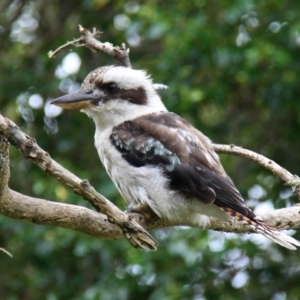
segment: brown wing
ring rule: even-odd
[[[186,195],[194,197],[207,204],[213,203],[221,207],[230,208],[246,216],[255,217],[252,211],[245,206],[241,195],[225,172],[208,138],[183,119],[173,113],[165,112],[146,115],[124,123],[114,128],[111,137],[111,141],[129,163],[135,167],[139,167],[147,165],[154,165],[160,167],[170,180],[170,188]]]

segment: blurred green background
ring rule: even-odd
[[[104,54],[96,54],[85,48],[78,48],[62,52],[53,59],[48,59],[47,52],[79,36],[78,23],[89,29],[95,27],[104,32],[101,39],[119,45],[125,41],[130,48],[133,67],[147,69],[152,75],[155,82],[167,84],[170,89],[160,92],[167,107],[185,118],[217,143],[236,144],[268,156],[293,173],[300,175],[300,86],[299,82],[300,60],[300,1],[202,0],[180,1],[121,1],[117,0],[51,1],[1,0],[0,7],[0,107],[3,114],[16,122],[23,131],[36,138],[40,146],[50,153],[53,158],[80,177],[88,179],[94,187],[124,210],[125,204],[102,167],[93,145],[94,123],[80,112],[62,111],[48,104],[51,99],[77,89],[88,72],[99,66],[117,63]],[[1,216],[0,221],[0,245],[12,253],[13,259],[0,251],[0,299],[21,299],[122,299],[198,300],[211,299],[248,299],[295,300],[300,298],[300,251],[289,251],[259,236],[229,234],[191,228],[171,228],[152,232],[160,244],[157,252],[147,252],[132,248],[125,240],[111,241],[98,240],[70,230],[41,226],[14,220]],[[222,154],[223,164],[250,206],[259,212],[292,205],[297,202],[290,189],[267,171],[247,160]],[[28,195],[90,207],[88,203],[26,160],[11,146],[11,188]],[[300,231],[293,236],[300,239]]]

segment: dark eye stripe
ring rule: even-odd
[[[119,92],[120,98],[121,98],[130,102],[134,104],[141,105],[146,105],[147,103],[147,96],[146,92],[144,88],[141,87],[137,89],[121,90]]]
[[[107,94],[107,100],[111,100],[117,98],[121,99],[126,100],[131,103],[139,105],[146,105],[147,103],[147,94],[144,88],[140,87],[136,89],[123,89],[119,88],[118,84],[114,82],[102,83],[104,82],[95,82],[95,85],[101,90]]]

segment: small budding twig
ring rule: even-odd
[[[49,58],[52,58],[61,51],[71,46],[80,47],[84,46],[94,51],[99,52],[103,52],[116,59],[120,62],[120,64],[128,68],[132,68],[129,56],[130,49],[126,47],[125,43],[122,44],[121,47],[117,46],[113,46],[113,44],[106,42],[102,42],[98,40],[102,32],[96,30],[94,27],[92,32],[86,29],[79,25],[79,30],[81,37],[65,44],[61,46],[54,51],[48,52]]]

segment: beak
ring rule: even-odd
[[[80,90],[74,92],[58,98],[52,101],[51,100],[51,104],[64,108],[64,109],[79,110],[90,107],[94,101],[98,99],[101,97],[93,95],[92,93],[88,93],[84,91]]]

